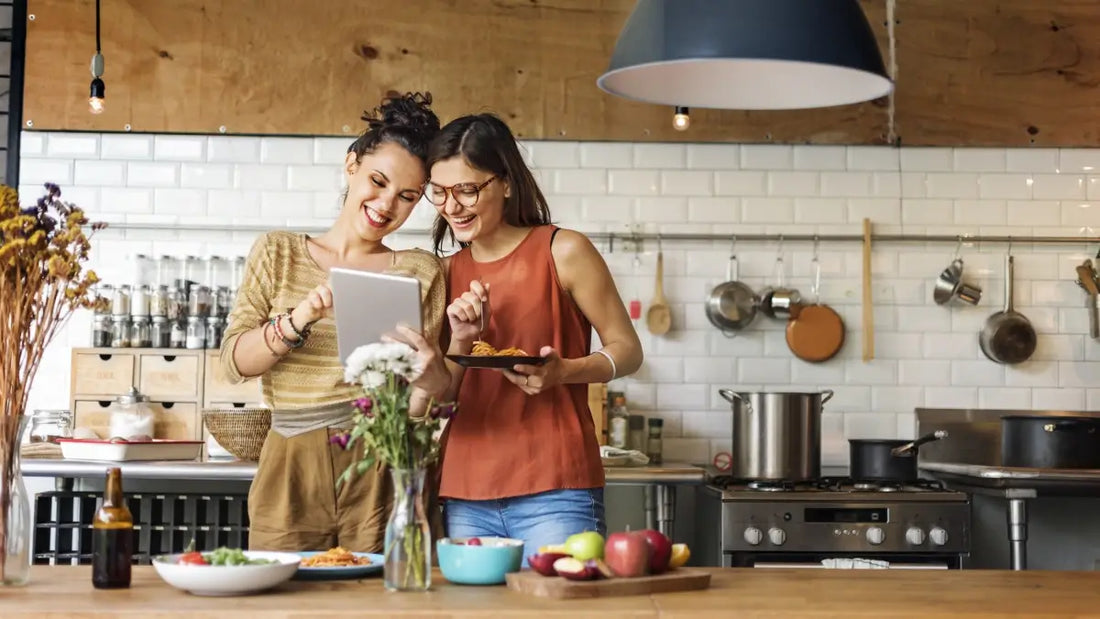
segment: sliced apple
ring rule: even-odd
[[[577,559],[570,557],[565,557],[557,560],[553,563],[553,568],[558,575],[568,580],[583,581],[593,580],[599,576],[599,570],[593,565],[589,565]]]
[[[528,563],[534,571],[544,576],[548,576],[552,577],[558,575],[554,567],[554,563],[558,560],[570,556],[564,553],[539,553],[528,557]]]
[[[676,543],[671,546],[671,553],[669,563],[668,562],[669,569],[675,569],[681,567],[686,564],[690,557],[690,550],[687,544],[681,543]]]
[[[611,578],[615,576],[612,571],[606,563],[603,560],[595,559],[587,561],[586,565],[590,565],[596,569],[600,577],[605,578]]]

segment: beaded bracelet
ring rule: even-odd
[[[281,328],[280,319],[289,314],[278,314],[270,320],[273,326],[277,335],[286,346],[291,349],[298,349],[305,345],[305,339],[300,339],[296,341],[288,339]]]
[[[310,335],[313,323],[307,323],[300,331],[293,322],[292,315],[290,312],[285,313],[290,328],[297,337],[301,340],[305,340]]]
[[[273,357],[277,358],[281,358],[285,353],[281,354],[276,351],[269,340],[268,335],[268,329],[271,325],[270,321],[269,323],[264,323],[262,330],[262,338],[269,351],[270,351]]]

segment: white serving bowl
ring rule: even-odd
[[[177,564],[180,554],[156,556],[152,562],[155,570],[162,579],[172,586],[200,596],[230,596],[256,593],[279,585],[293,577],[297,571],[301,558],[298,554],[278,552],[243,551],[249,559],[266,559],[276,561],[270,564],[229,566]]]

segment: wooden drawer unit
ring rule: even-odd
[[[135,384],[135,372],[137,355],[123,349],[74,349],[72,355],[72,365],[71,392],[74,399],[84,396],[116,396],[128,392]]]
[[[218,351],[211,351],[206,354],[204,375],[203,394],[204,408],[225,408],[262,407],[263,398],[261,384],[259,379],[252,379],[240,384],[234,384],[229,381],[221,365]]]
[[[197,401],[201,398],[200,388],[202,383],[203,365],[203,351],[182,351],[171,354],[163,354],[159,351],[155,353],[142,352],[138,358],[138,389],[153,400],[174,401],[180,400]]]
[[[179,403],[151,401],[147,403],[154,412],[154,438],[166,439],[197,440],[201,439],[200,422],[197,403]],[[77,400],[74,404],[74,421],[76,427],[92,429],[100,438],[106,439],[111,438],[109,434],[110,415],[119,405],[113,401]]]

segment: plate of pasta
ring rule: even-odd
[[[351,552],[339,546],[325,551],[303,552],[297,553],[302,557],[295,578],[299,580],[321,580],[355,578],[382,571],[384,558],[381,554]]]
[[[516,365],[541,365],[546,362],[546,358],[532,355],[520,348],[512,347],[497,349],[487,342],[479,341],[474,343],[470,355],[447,355],[447,358],[466,368],[509,369]]]

